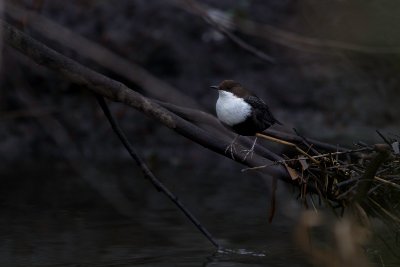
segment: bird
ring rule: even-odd
[[[271,112],[267,104],[263,100],[253,93],[242,86],[240,83],[233,80],[224,80],[217,86],[209,86],[212,88],[218,90],[218,98],[216,102],[216,113],[219,120],[230,129],[237,134],[230,145],[227,147],[226,151],[230,150],[233,159],[234,144],[239,135],[244,136],[256,136],[256,137],[250,150],[248,150],[244,158],[244,161],[248,155],[253,152],[257,139],[256,134],[261,132],[275,124],[279,124],[282,125]]]

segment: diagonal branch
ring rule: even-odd
[[[90,40],[79,34],[41,15],[23,8],[15,4],[8,2],[4,11],[7,15],[16,20],[24,20],[24,24],[37,31],[47,39],[55,41],[72,50],[85,58],[87,58],[113,72],[138,85],[142,88],[149,94],[156,98],[182,105],[194,107],[199,107],[199,104],[193,99],[154,76],[149,72],[140,66],[119,55],[103,46]]]
[[[267,54],[246,42],[241,38],[232,33],[227,26],[222,23],[220,23],[214,18],[209,14],[212,14],[205,9],[199,4],[195,1],[189,0],[178,1],[181,5],[179,6],[202,17],[204,21],[211,25],[215,29],[228,38],[234,43],[241,48],[259,58],[264,61],[270,63],[274,63],[275,59],[271,56]]]
[[[37,63],[55,71],[63,76],[70,81],[80,85],[96,93],[113,101],[126,104],[138,110],[158,122],[199,144],[211,150],[227,157],[225,150],[231,141],[220,137],[212,131],[206,131],[171,112],[121,83],[107,77],[84,66],[66,57],[37,41],[6,23],[2,22],[3,33],[5,42]],[[239,151],[234,154],[236,161],[251,167],[263,165],[272,162],[256,154],[251,158],[244,160],[239,160],[244,158],[244,153]],[[283,166],[276,165],[262,171],[266,174],[272,175],[287,182],[291,182],[286,170]]]
[[[382,45],[376,46],[359,44],[340,41],[303,36],[294,32],[287,31],[273,26],[269,24],[258,23],[254,21],[237,16],[229,20],[229,29],[238,31],[247,35],[263,39],[271,43],[275,43],[289,48],[301,51],[326,54],[333,54],[332,50],[346,51],[370,54],[398,54],[400,51],[400,47],[397,45]],[[221,17],[228,12],[213,8],[195,0],[179,0],[177,6],[203,18],[210,12],[219,12]],[[222,27],[227,33],[232,33],[224,27],[225,22],[212,20],[213,23],[207,22],[218,30]]]
[[[107,104],[102,96],[96,95],[99,104],[110,123],[112,128],[119,138],[131,156],[142,171],[145,178],[147,178],[155,187],[159,191],[164,193],[185,215],[198,229],[202,233],[203,233],[210,242],[218,249],[221,247],[208,231],[198,220],[183,204],[161,181],[155,177],[155,176],[148,167],[146,163],[144,162],[130,143],[123,131],[113,117],[107,105]]]

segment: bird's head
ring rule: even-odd
[[[244,97],[250,93],[245,89],[243,88],[241,84],[233,80],[224,80],[217,86],[210,86],[211,88],[221,91],[229,92],[239,97]]]

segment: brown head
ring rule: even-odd
[[[225,91],[230,92],[239,97],[244,97],[250,95],[250,92],[245,89],[240,83],[236,82],[233,80],[224,80],[217,86],[212,86],[210,87],[218,90],[222,90]]]

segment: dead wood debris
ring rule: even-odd
[[[363,213],[381,218],[400,229],[400,157],[398,136],[392,137],[385,136],[378,131],[384,143],[380,144],[369,145],[359,141],[353,149],[330,151],[319,149],[307,142],[306,138],[302,137],[303,141],[295,145],[308,154],[298,153],[289,156],[283,155],[284,160],[275,162],[271,164],[252,168],[248,168],[243,170],[262,169],[274,164],[281,164],[286,168],[295,185],[300,189],[299,199],[308,207],[309,202],[314,202],[313,197],[318,196],[321,203],[332,208],[335,212],[339,210],[343,213],[345,208],[357,205],[363,209]]]

